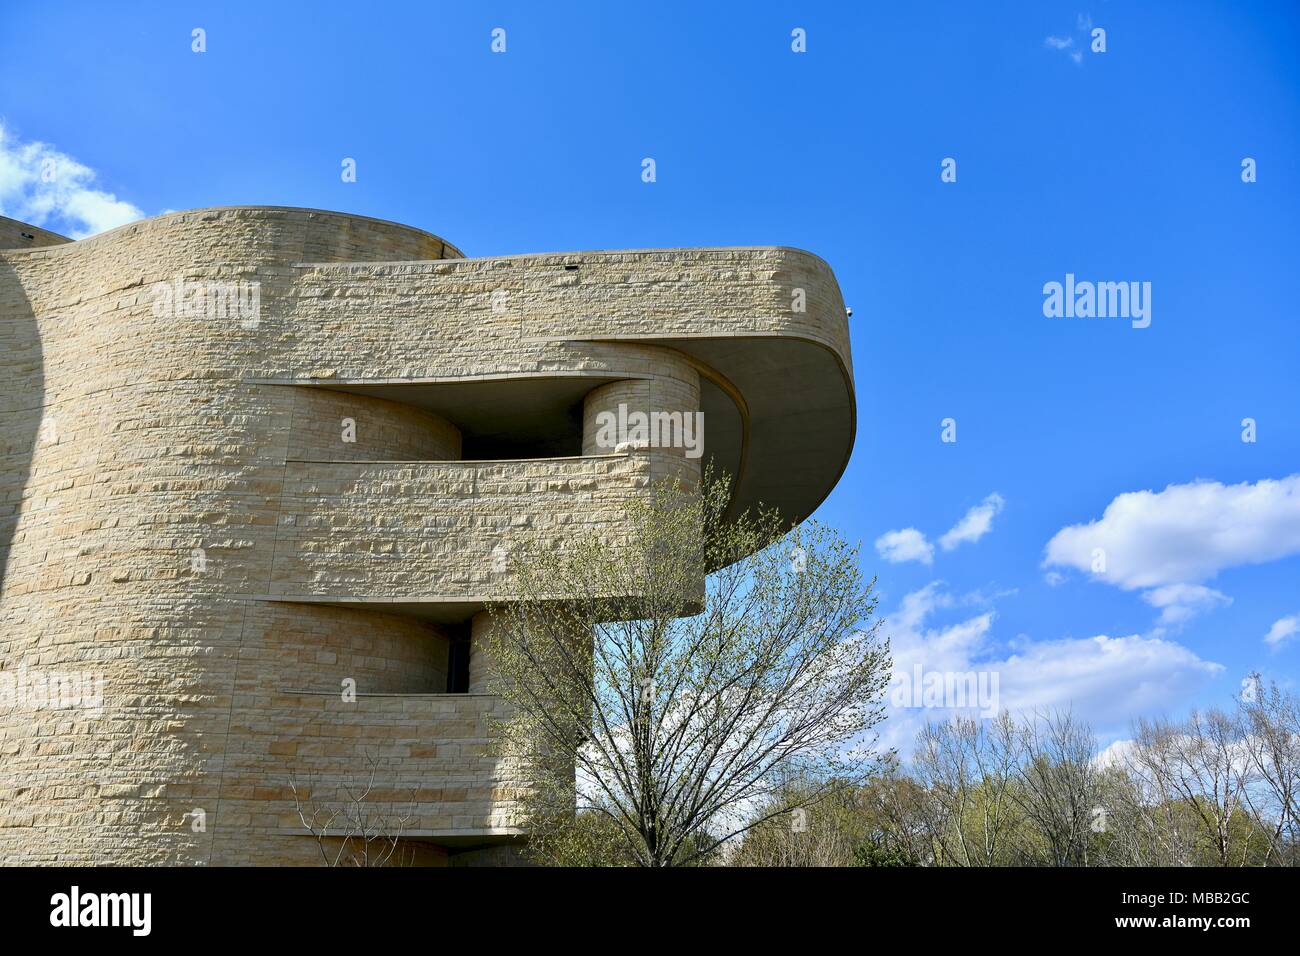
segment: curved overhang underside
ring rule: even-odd
[[[730,511],[734,515],[759,506],[777,509],[787,521],[798,522],[808,518],[827,497],[847,465],[855,434],[855,402],[851,379],[838,354],[820,342],[777,334],[740,336],[648,338],[637,336],[562,341],[564,345],[585,342],[631,343],[667,347],[686,355],[700,371],[705,457],[735,485]],[[440,414],[459,427],[466,437],[466,459],[507,458],[525,450],[536,456],[577,454],[580,445],[581,401],[587,391],[613,378],[576,372],[527,376],[491,376],[472,381],[296,382],[300,384],[400,401]]]
[[[855,403],[852,380],[838,353],[821,342],[778,334],[729,337],[618,338],[597,340],[635,342],[673,348],[690,357],[701,371],[701,395],[707,453],[726,474],[739,476],[731,508],[733,514],[761,505],[778,509],[787,521],[803,521],[826,499],[846,467],[855,436]],[[589,373],[550,374],[512,379],[505,393],[495,376],[472,382],[313,383],[318,387],[401,400],[443,414],[481,442],[516,439],[506,430],[523,424],[528,432],[559,442],[572,442],[579,436],[581,395],[607,378]],[[264,595],[263,600],[358,607],[449,624],[465,621],[492,602],[487,596],[469,594],[404,597],[357,594],[348,596]],[[528,408],[527,419],[518,420],[519,408]]]
[[[856,434],[856,408],[851,375],[836,352],[820,342],[780,334],[717,337],[617,338],[587,341],[630,341],[673,348],[693,359],[701,370],[701,397],[705,426],[704,445],[714,464],[736,482],[730,513],[735,514],[760,506],[777,509],[788,522],[803,522],[826,499],[847,466]]]
[[[788,522],[803,521],[824,501],[846,468],[855,436],[855,401],[841,301],[828,266],[806,252],[773,247],[714,250],[636,250],[493,258],[491,263],[541,259],[538,269],[609,266],[611,287],[615,289],[631,255],[654,261],[680,255],[686,268],[708,268],[701,256],[753,254],[754,264],[741,264],[781,290],[777,297],[755,296],[752,312],[725,309],[738,300],[724,287],[714,328],[707,331],[654,335],[650,328],[596,337],[580,325],[569,335],[542,334],[541,340],[556,344],[622,343],[669,347],[688,357],[700,372],[706,456],[735,482],[731,513],[762,505],[777,509]],[[466,459],[573,455],[580,452],[581,398],[589,389],[619,376],[611,371],[608,378],[590,371],[583,375],[555,371],[528,376],[517,372],[485,375],[475,381],[389,379],[312,381],[295,377],[276,379],[276,384],[307,385],[380,396],[438,411],[464,431]],[[146,225],[249,214],[349,223],[425,234],[402,225],[324,211],[263,207],[218,208],[171,214],[75,242],[22,223],[0,217],[0,249],[63,245],[66,250],[101,245]],[[822,308],[826,313],[774,332],[772,302],[785,295],[796,274],[806,281],[825,282],[825,295],[810,297],[810,312]],[[481,270],[484,260],[460,259],[454,270]],[[641,284],[624,292],[633,299],[654,285]],[[718,270],[735,270],[734,260],[722,260]],[[440,239],[446,255],[463,255]],[[622,320],[636,312],[634,303],[618,315]]]
[[[855,402],[851,373],[838,351],[822,342],[785,333],[714,334],[702,335],[581,337],[551,341],[625,342],[670,347],[693,359],[700,371],[706,454],[736,485],[731,511],[735,513],[760,505],[777,508],[788,521],[799,522],[810,516],[831,491],[846,467],[855,435]],[[440,412],[468,432],[467,457],[493,458],[501,448],[534,455],[574,454],[575,430],[580,427],[580,395],[598,381],[581,382],[562,374],[539,381],[487,382],[449,389],[446,382],[424,392],[408,383],[317,382],[293,381],[409,402]],[[154,218],[159,221],[230,212],[264,212],[389,226],[399,231],[424,232],[399,224],[328,211],[283,207],[237,206],[185,211]],[[25,223],[0,217],[0,248],[67,244],[84,245]],[[137,223],[90,239],[97,244]],[[655,257],[674,250],[635,250]],[[464,255],[439,239],[452,256]],[[575,260],[603,254],[574,253]]]

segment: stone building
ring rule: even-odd
[[[483,692],[485,601],[510,599],[506,560],[513,534],[565,535],[617,527],[622,507],[660,475],[713,459],[733,477],[735,508],[762,501],[797,519],[809,514],[837,482],[852,446],[855,411],[845,307],[830,268],[813,254],[782,247],[579,252],[468,258],[448,242],[418,229],[353,215],[275,207],[228,207],[167,214],[77,241],[0,218],[0,864],[315,864],[321,856],[294,809],[290,780],[338,787],[378,762],[375,802],[415,799],[403,840],[419,863],[489,861],[523,837],[485,734],[496,700]],[[704,413],[704,456],[597,441],[594,420],[620,408]]]

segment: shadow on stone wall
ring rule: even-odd
[[[4,586],[10,553],[22,506],[23,491],[30,476],[35,447],[40,435],[44,397],[43,356],[36,318],[19,277],[11,262],[0,256],[0,607],[3,603]]]

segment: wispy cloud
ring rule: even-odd
[[[1146,591],[1142,597],[1147,603],[1161,611],[1157,624],[1159,629],[1179,627],[1201,613],[1231,604],[1233,600],[1221,592],[1203,585],[1173,584]]]
[[[923,533],[913,527],[887,532],[875,540],[875,547],[879,555],[885,560],[891,563],[900,563],[916,561],[929,565],[933,560],[933,547],[928,541]]]
[[[1082,65],[1083,59],[1083,50],[1076,47],[1074,37],[1067,35],[1058,36],[1053,34],[1046,37],[1043,44],[1049,49],[1065,53],[1077,65]],[[1076,14],[1076,30],[1086,36],[1092,32],[1093,23],[1090,15],[1085,13]]]
[[[94,234],[142,218],[144,214],[138,207],[96,187],[97,174],[90,168],[49,145],[38,141],[22,142],[0,121],[0,214],[78,238]]]
[[[940,581],[904,596],[897,609],[883,620],[882,631],[890,637],[896,675],[908,675],[918,665],[927,673],[992,672],[998,674],[999,707],[1015,713],[1070,708],[1093,725],[1103,738],[1121,735],[1135,716],[1171,709],[1181,704],[1224,670],[1220,664],[1204,660],[1186,646],[1159,637],[1136,635],[1113,637],[1107,635],[1034,641],[1022,637],[1012,642],[999,642],[994,635],[995,612],[982,595],[953,596]],[[928,721],[944,720],[956,710],[937,707],[907,708],[891,707],[881,741],[909,754],[915,733]],[[968,608],[950,623],[932,623],[941,613]]]
[[[1269,631],[1264,638],[1264,642],[1274,651],[1280,650],[1300,634],[1300,614],[1284,617],[1274,622]]]
[[[994,492],[985,497],[982,502],[970,508],[958,522],[938,539],[939,546],[945,551],[951,551],[964,543],[977,542],[992,530],[992,519],[1002,510],[1006,503],[1000,494]],[[914,527],[888,531],[875,540],[875,546],[879,555],[891,564],[915,561],[929,565],[933,563],[934,547],[924,533]]]
[[[1005,502],[1001,495],[992,492],[979,504],[969,509],[962,519],[939,539],[940,546],[946,551],[951,551],[963,543],[978,541],[992,529],[992,518],[1003,510]]]

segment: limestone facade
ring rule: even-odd
[[[733,476],[736,507],[764,500],[799,520],[814,509],[838,479],[852,444],[854,406],[845,310],[831,270],[814,255],[780,247],[542,254],[471,259],[437,236],[394,223],[314,210],[238,206],[168,214],[75,242],[24,224],[0,219],[0,864],[319,864],[321,858],[294,809],[293,788],[327,796],[376,769],[372,801],[402,808],[405,849],[413,863],[487,861],[526,836],[512,800],[519,784],[492,758],[487,726],[502,702],[484,692],[483,603],[510,598],[506,555],[522,535],[617,534],[622,508],[661,477],[696,477],[703,460],[675,448],[607,446],[596,440],[598,414],[623,407],[704,415],[703,450]]]

